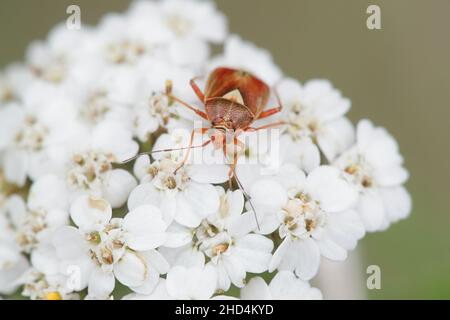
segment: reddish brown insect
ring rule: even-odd
[[[182,167],[189,157],[190,149],[194,148],[203,147],[212,142],[216,148],[223,148],[224,155],[227,155],[228,137],[232,136],[232,143],[235,147],[242,144],[238,139],[238,135],[243,132],[261,130],[285,124],[281,121],[259,127],[251,127],[254,121],[268,117],[281,111],[282,107],[278,94],[275,93],[279,106],[265,110],[264,109],[269,99],[270,89],[267,84],[250,73],[242,70],[220,67],[212,72],[208,78],[204,94],[193,79],[189,82],[199,100],[205,105],[205,111],[200,110],[185,102],[172,94],[172,83],[168,82],[166,88],[166,95],[172,100],[177,102],[191,110],[204,119],[211,123],[210,127],[194,129],[191,134],[189,147],[154,151],[150,153],[187,149],[188,151],[178,169]],[[229,175],[230,181],[234,177],[237,183],[252,207],[256,217],[256,213],[248,195],[238,178],[235,171],[238,156],[237,152],[233,150],[233,161],[230,167]],[[192,146],[195,134],[204,134],[213,129],[209,140],[199,146]]]
[[[225,155],[227,152],[227,134],[233,133],[233,142],[236,146],[241,143],[237,138],[240,133],[247,131],[254,131],[277,126],[283,124],[283,122],[278,122],[256,128],[251,126],[255,120],[262,119],[270,116],[281,111],[282,108],[280,100],[276,94],[279,106],[264,111],[270,95],[270,89],[264,82],[248,72],[241,70],[221,67],[214,70],[210,75],[207,81],[205,92],[204,94],[200,89],[193,78],[190,82],[191,86],[198,97],[205,107],[205,112],[194,107],[174,96],[173,97],[170,84],[167,89],[167,95],[172,99],[191,110],[204,119],[211,123],[211,127],[193,130],[188,148],[191,148],[195,133],[204,134],[212,128],[214,131],[211,136],[210,140],[205,142],[204,145],[212,142],[218,148],[222,147]],[[229,172],[230,179],[235,173],[235,169],[237,158],[236,152]],[[189,157],[187,153],[185,160]]]

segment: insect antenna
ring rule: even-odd
[[[257,216],[256,211],[250,197],[244,188],[240,180],[237,175],[235,170],[233,170],[233,174],[240,190],[243,192],[244,196],[247,200],[248,201],[253,212],[257,227],[259,231],[261,230],[260,227]]]
[[[209,140],[200,145],[177,148],[173,148],[157,150],[153,151],[143,152],[136,155],[128,159],[121,162],[120,163],[122,164],[126,164],[138,158],[143,155],[149,155],[157,153],[167,152],[184,150],[191,149],[200,148],[204,147],[210,143],[212,141],[210,140]]]

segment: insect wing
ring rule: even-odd
[[[205,95],[206,99],[222,97],[235,90],[238,90],[242,97],[243,103],[246,107],[248,107],[252,114],[256,117],[262,112],[268,100],[270,89],[265,83],[249,73],[242,70],[239,70],[227,68],[217,68],[210,75],[207,82]]]

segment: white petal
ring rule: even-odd
[[[164,279],[159,279],[158,283],[157,283],[156,287],[152,293],[147,295],[137,294],[130,294],[122,298],[122,300],[173,300],[173,297],[169,296],[169,295],[166,288],[166,280]]]
[[[228,181],[229,177],[228,178],[229,167],[225,165],[212,165],[196,164],[192,164],[187,167],[189,176],[195,181],[199,183],[205,183],[220,184]]]
[[[287,253],[288,253],[291,246],[292,242],[291,238],[288,236],[282,242],[275,251],[272,258],[271,259],[268,270],[270,272],[272,272],[279,267]]]
[[[150,157],[147,155],[142,155],[136,159],[133,169],[133,172],[136,177],[141,180],[143,178],[147,175],[147,171],[150,164]]]
[[[25,184],[27,176],[28,163],[27,159],[28,157],[26,151],[15,150],[11,150],[6,152],[3,160],[4,172],[6,180],[21,187]]]
[[[23,108],[16,104],[10,104],[4,108],[0,109],[0,149],[4,149],[6,147],[12,142],[16,135],[18,130],[22,127],[25,114]]]
[[[385,217],[385,210],[383,205],[383,201],[378,192],[374,191],[368,191],[360,195],[359,200],[357,206],[357,210],[360,215],[363,222],[367,231],[372,232],[379,230],[382,224]]]
[[[321,208],[326,211],[331,212],[339,212],[350,208],[356,203],[358,196],[357,190],[340,177],[340,171],[334,167],[326,166],[321,166],[312,171],[307,178],[307,191],[313,198],[315,200],[319,201]]]
[[[128,172],[124,170],[120,169],[116,169],[109,172],[104,183],[103,195],[109,202],[113,208],[118,208],[122,206],[126,202],[128,197],[131,192],[137,185],[136,179]]]
[[[147,272],[148,272],[145,258],[138,253],[127,250],[123,256],[114,266],[114,274],[119,282],[129,287],[138,287],[142,286],[147,278]]]
[[[7,200],[4,206],[5,211],[8,215],[10,220],[6,222],[7,225],[5,229],[9,229],[8,224],[12,221],[13,227],[20,228],[27,216],[28,212],[25,201],[21,196],[17,195],[12,195]]]
[[[292,248],[296,252],[298,256],[297,261],[295,272],[301,280],[309,280],[317,274],[320,262],[320,253],[319,248],[315,242],[315,241],[310,238],[303,240],[294,241]]]
[[[207,266],[203,268],[188,268],[177,266],[170,270],[167,276],[166,284],[168,293],[173,297],[179,299],[210,299],[216,288],[217,278],[216,274],[212,268]]]
[[[32,264],[36,269],[45,274],[56,274],[59,269],[59,261],[56,252],[55,248],[50,245],[41,245],[34,250],[31,255],[31,260]]]
[[[114,289],[115,285],[115,279],[113,273],[109,272],[103,272],[100,268],[96,268],[93,272],[90,277],[88,287],[88,295],[100,299],[106,299],[111,293]]]
[[[56,176],[52,175],[48,175],[41,178],[32,185],[29,196],[28,201],[28,205],[31,210],[42,210],[56,209],[68,210],[68,193],[66,189],[66,185],[64,181]]]
[[[255,234],[250,234],[240,239],[236,239],[236,243],[234,248],[233,255],[237,256],[247,272],[256,273],[261,273],[267,270],[272,256],[271,254],[273,247],[272,241],[264,236]]]
[[[355,134],[353,125],[348,119],[343,117],[332,121],[328,123],[325,130],[318,135],[318,143],[321,149],[326,157],[330,162],[334,160],[337,155],[338,155],[351,146],[355,139]]]
[[[159,193],[156,189],[152,183],[144,183],[146,184],[141,184],[136,187],[131,193],[128,200],[128,207],[130,211],[142,205],[147,204],[152,204],[159,207],[160,201],[160,197]]]
[[[269,288],[272,295],[274,299],[291,300],[323,299],[319,290],[315,288],[311,288],[308,282],[303,281],[295,277],[294,273],[287,271],[279,271],[275,276],[270,283]]]
[[[327,228],[329,232],[329,236],[340,246],[347,250],[351,250],[355,248],[357,244],[357,241],[363,237],[365,233],[365,228],[363,223],[360,217],[356,211],[352,210],[342,212],[338,213],[334,213],[328,217],[328,221]]]
[[[243,265],[239,259],[232,256],[228,256],[224,258],[222,262],[227,273],[232,283],[236,286],[240,288],[244,287],[244,280],[246,275],[246,271]]]
[[[139,146],[132,138],[131,132],[114,122],[105,122],[98,125],[95,129],[92,135],[92,148],[108,153],[112,153],[119,162],[127,160],[136,155],[139,149]]]
[[[151,268],[155,269],[158,273],[159,274],[165,274],[169,271],[170,267],[169,263],[168,262],[161,253],[160,253],[156,250],[151,250],[143,253],[147,260],[147,261]]]
[[[70,213],[71,217],[74,222],[79,228],[87,231],[91,230],[98,224],[106,224],[111,219],[112,215],[112,209],[108,202],[102,199],[96,198],[86,195],[82,195],[75,200],[72,205],[70,209]]]
[[[0,274],[0,293],[6,295],[13,294],[17,289],[20,284],[17,281],[30,267],[27,259],[23,256],[19,256],[15,264],[10,268],[4,268]],[[0,254],[4,253],[3,252],[1,242],[0,245]]]
[[[264,206],[270,208],[279,208],[284,205],[287,201],[287,193],[285,189],[278,183],[273,180],[267,179],[263,179],[256,181],[250,190],[250,195],[253,202],[259,206]]]
[[[54,233],[52,238],[52,242],[56,250],[58,257],[63,260],[77,260],[84,257],[87,257],[88,249],[84,239],[78,229],[70,226],[64,226],[57,229]]]
[[[167,234],[166,242],[164,244],[165,247],[174,248],[181,247],[191,242],[192,240],[192,236],[191,229],[187,228],[176,223],[172,223],[169,227],[166,232]]]
[[[409,176],[408,171],[404,168],[398,165],[394,165],[387,167],[382,167],[377,170],[373,172],[374,179],[378,185],[387,187],[392,186],[394,187],[404,183],[408,180]]]
[[[183,192],[187,200],[191,205],[193,210],[199,215],[203,218],[210,214],[214,213],[218,210],[220,203],[219,197],[216,190],[213,185],[207,184],[202,184],[191,182],[187,188]]]
[[[412,206],[412,200],[410,195],[406,189],[402,187],[386,188],[380,188],[380,194],[382,198],[386,212],[388,218],[390,222],[395,222],[401,219],[405,218],[410,214]]]
[[[309,172],[320,165],[320,152],[317,146],[313,143],[311,139],[307,138],[299,140],[294,142],[289,135],[285,135],[280,138],[280,143],[283,154],[284,162],[291,162],[299,165],[299,167],[307,172]]]
[[[205,255],[196,248],[189,244],[183,247],[177,248],[168,248],[162,247],[158,249],[164,257],[168,261],[171,266],[183,266],[188,268],[195,267],[203,267],[205,264]]]
[[[254,212],[252,211],[248,211],[235,218],[229,223],[228,230],[229,234],[236,238],[240,238],[248,234],[252,231],[256,229],[257,227],[256,219],[258,219],[258,223],[265,220],[261,217],[255,217]]]
[[[125,239],[128,246],[134,250],[143,251],[153,249],[158,247],[166,241],[166,232],[167,226],[163,220],[161,211],[156,207],[152,205],[143,205],[133,210],[126,215],[123,221],[123,228],[125,231]]]
[[[151,294],[157,285],[159,281],[159,273],[154,270],[151,269],[147,271],[146,279],[144,281],[142,285],[135,287],[130,287],[134,292],[145,295]]]
[[[269,288],[265,282],[261,277],[254,277],[247,283],[245,287],[241,289],[240,296],[241,300],[271,300],[272,298]]]
[[[175,217],[175,221],[181,225],[193,228],[197,227],[201,221],[204,217],[197,212],[193,210],[192,206],[183,194],[178,194],[176,198],[176,202],[177,212]]]
[[[331,260],[340,261],[344,261],[347,257],[347,251],[343,248],[337,244],[331,239],[328,237],[322,237],[318,242],[321,254],[325,257]]]

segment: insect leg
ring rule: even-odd
[[[235,151],[234,149],[233,162],[231,166],[230,167],[229,176],[230,190],[232,186],[231,179],[234,177],[237,184],[239,188],[242,192],[244,196],[247,200],[248,201],[253,212],[258,230],[260,230],[260,226],[258,220],[256,211],[251,200],[251,198],[246,191],[243,185],[238,177],[236,173],[237,159],[238,161],[236,149]],[[235,137],[234,140],[234,144],[238,144],[242,145],[244,144]]]
[[[266,110],[262,112],[261,113],[257,119],[262,119],[268,117],[272,115],[280,112],[283,108],[282,102],[278,93],[276,89],[273,89],[274,92],[278,103],[278,107],[273,108]]]
[[[271,128],[287,124],[287,122],[283,121],[280,121],[276,122],[259,127],[250,127],[245,130],[246,131],[254,132],[255,131]]]
[[[196,128],[198,129],[193,129],[191,135],[189,145],[187,148],[187,151],[185,156],[183,160],[179,166],[178,166],[174,172],[175,173],[181,168],[182,168],[188,159],[191,151],[194,138],[196,132],[198,132],[202,134],[206,133],[209,129],[210,128]],[[209,140],[202,144],[202,146],[205,146],[211,142],[211,140]]]
[[[189,109],[194,112],[201,117],[206,120],[208,120],[206,113],[194,107],[173,95],[172,90],[172,83],[171,81],[167,81],[166,84],[166,90],[165,95],[171,100],[175,101],[179,103],[183,106],[188,108]]]
[[[152,151],[145,152],[139,153],[136,155],[124,161],[120,162],[117,163],[120,164],[126,164],[144,155],[151,155],[157,153],[168,152],[184,150],[190,149],[201,148],[212,142],[209,140],[207,141],[201,145],[191,146],[187,147],[175,148],[164,149]]]
[[[262,112],[261,113],[257,119],[261,119],[266,118],[274,114],[278,113],[283,109],[280,107],[275,107],[277,108],[272,108]]]
[[[200,88],[198,86],[195,81],[196,78],[194,78],[190,80],[190,84],[195,93],[201,102],[204,103],[205,99],[204,95]]]

